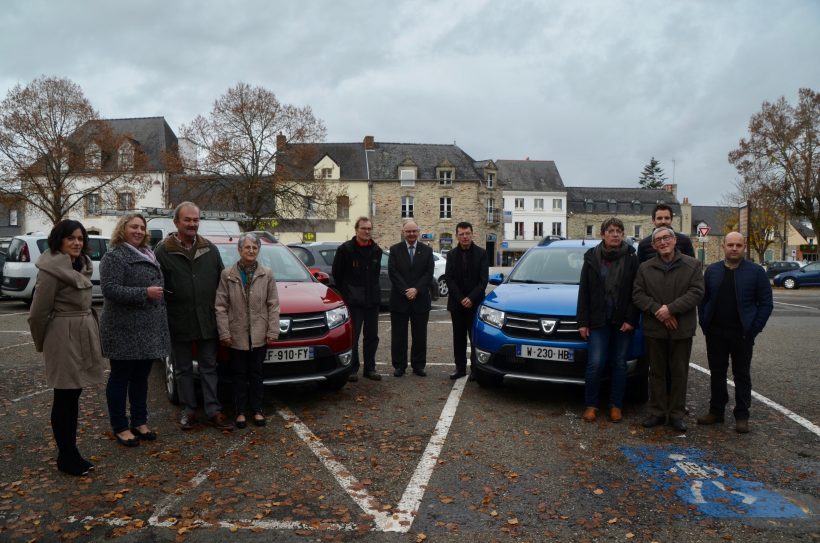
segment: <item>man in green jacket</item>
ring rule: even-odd
[[[158,245],[155,252],[165,278],[167,312],[174,360],[174,368],[180,399],[183,409],[179,425],[184,431],[195,427],[197,401],[194,388],[192,350],[195,343],[198,354],[197,358],[202,389],[205,414],[212,425],[221,430],[231,430],[233,426],[223,412],[217,396],[217,362],[216,357],[218,337],[215,314],[215,297],[221,273],[224,267],[217,248],[206,239],[198,235],[200,209],[192,202],[184,202],[175,207],[173,219],[178,231],[171,234]]]
[[[633,302],[643,313],[644,334],[650,366],[650,386],[649,417],[643,422],[643,426],[649,428],[668,422],[676,431],[685,432],[687,428],[684,421],[689,362],[693,338],[697,327],[697,307],[704,295],[704,281],[701,262],[676,250],[676,238],[674,230],[666,225],[655,229],[652,234],[652,244],[657,253],[654,257],[641,264],[638,270],[633,289]],[[667,390],[667,377],[670,381],[670,386]]]

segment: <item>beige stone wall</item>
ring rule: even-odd
[[[634,236],[635,225],[640,225],[640,239],[650,235],[654,226],[651,220],[651,216],[644,214],[637,215],[633,214],[607,214],[585,213],[571,213],[567,219],[567,230],[569,239],[584,239],[586,231],[586,226],[590,224],[593,225],[593,238],[598,239],[600,236],[600,227],[602,222],[614,216],[624,222],[626,236]],[[672,226],[676,231],[680,231],[681,223],[681,217],[673,216]]]

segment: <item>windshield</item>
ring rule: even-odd
[[[258,258],[259,263],[273,270],[274,276],[277,281],[298,282],[315,282],[313,277],[298,258],[286,246],[267,244],[263,243]],[[233,265],[239,258],[239,254],[235,244],[219,244],[218,248],[224,265],[227,268]]]
[[[509,283],[551,283],[574,284],[579,283],[584,254],[590,247],[580,247],[578,248],[556,248],[531,250],[527,252],[509,276]]]

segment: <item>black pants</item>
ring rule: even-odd
[[[393,368],[405,370],[408,364],[407,356],[408,346],[408,321],[412,336],[411,359],[411,365],[414,370],[421,370],[425,368],[426,362],[427,340],[427,326],[430,312],[414,313],[391,312],[391,355]]]
[[[379,307],[348,306],[350,311],[353,328],[353,338],[352,373],[357,373],[360,365],[358,350],[359,339],[363,334],[363,345],[362,347],[364,372],[375,372],[376,364],[376,352],[379,344],[378,327]]]
[[[249,403],[252,413],[261,413],[264,391],[262,372],[263,362],[267,352],[266,345],[248,350],[229,349],[231,366],[232,366],[234,395],[236,415],[244,414]]]
[[[465,372],[467,363],[466,356],[466,349],[467,339],[469,336],[471,347],[471,368],[475,367],[477,358],[472,335],[473,333],[472,328],[477,309],[477,307],[471,308],[462,308],[450,311],[451,315],[453,335],[453,354],[455,366],[457,371]]]
[[[723,331],[710,329],[705,336],[708,362],[711,374],[710,380],[711,384],[710,413],[723,417],[725,412],[725,407],[728,402],[727,375],[730,356],[735,385],[735,396],[736,404],[734,410],[735,420],[748,420],[752,389],[750,371],[754,340],[742,337],[738,334],[734,334]]]
[[[123,432],[130,427],[138,427],[147,423],[147,401],[148,379],[154,360],[150,359],[134,360],[121,360],[111,359],[110,363],[111,369],[106,389],[106,396],[112,430],[115,434]],[[130,425],[126,413],[126,400],[130,403]]]
[[[59,458],[67,461],[80,460],[81,456],[76,445],[79,409],[79,399],[83,389],[54,389],[54,399],[51,414],[51,423],[53,433],[58,450]]]

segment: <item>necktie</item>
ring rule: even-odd
[[[410,245],[409,248],[409,250],[410,262],[412,266],[414,255],[415,247],[414,245]]]

